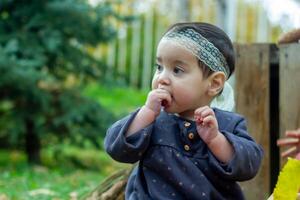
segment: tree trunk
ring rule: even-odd
[[[26,126],[25,141],[26,145],[25,143],[27,158],[27,159],[30,164],[40,164],[40,150],[41,146],[40,144],[40,140],[37,134],[34,126],[34,122],[30,119],[25,119]]]

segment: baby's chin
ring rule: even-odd
[[[163,107],[162,106],[163,111],[167,112],[168,113],[172,114],[176,113],[176,110],[175,112],[173,108],[172,110],[172,106],[168,105],[167,105]]]
[[[194,116],[193,114],[188,114],[185,112],[180,111],[173,108],[164,108],[163,111],[167,113],[176,115],[185,119],[186,119],[190,120],[195,121]]]
[[[169,106],[163,107],[163,111],[170,114],[176,114],[177,115],[180,111],[178,109],[174,108],[175,107],[171,105]]]

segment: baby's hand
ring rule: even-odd
[[[149,92],[145,106],[150,109],[154,112],[156,116],[158,116],[161,110],[162,105],[163,106],[166,106],[170,104],[171,102],[171,96],[169,92],[165,90],[161,89],[155,89]]]
[[[206,144],[208,144],[215,138],[216,138],[219,133],[217,119],[216,119],[214,111],[209,107],[207,106],[203,106],[205,107],[201,107],[195,110],[194,116],[196,123],[197,130],[199,135]]]

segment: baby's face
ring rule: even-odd
[[[189,51],[183,47],[171,41],[162,40],[159,44],[157,50],[157,56],[156,60],[157,68],[152,81],[152,89],[160,88],[165,90],[169,93],[172,100],[171,102],[167,102],[165,109],[165,111],[178,114],[186,118],[193,118],[194,114],[194,110],[201,106],[208,105],[210,99],[207,94],[207,90],[209,85],[209,80],[204,78],[202,71],[199,66],[197,58]]]

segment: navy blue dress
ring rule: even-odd
[[[153,123],[141,130],[126,138],[125,134],[128,128],[138,111],[135,112],[115,123],[108,129],[104,144],[106,150],[111,157],[119,162],[130,163],[140,162],[130,175],[126,189],[125,198],[128,200],[180,200],[225,199],[231,199],[235,200],[244,199],[243,193],[236,181],[244,181],[252,178],[256,175],[262,160],[263,152],[261,148],[250,136],[247,132],[245,120],[242,116],[234,113],[220,110],[214,108],[220,131],[228,140],[232,144],[235,153],[231,161],[226,164],[217,160],[197,133],[195,122],[162,111]]]

